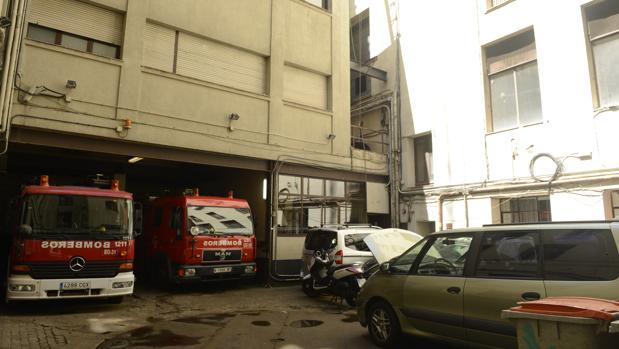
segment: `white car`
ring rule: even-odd
[[[365,225],[339,225],[337,226],[326,226],[319,228],[312,229],[307,233],[304,244],[302,255],[303,266],[301,272],[302,277],[309,273],[309,267],[316,249],[325,249],[329,251],[330,255],[330,259],[334,260],[336,265],[358,263],[363,263],[375,257],[364,240],[371,235],[378,234],[393,233],[401,229],[383,229],[377,226]],[[406,232],[417,236],[420,241],[422,237],[414,233]],[[405,250],[412,245],[407,243]],[[332,244],[335,239],[336,243]]]

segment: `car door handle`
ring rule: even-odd
[[[538,300],[542,297],[541,296],[539,293],[535,292],[526,292],[521,295],[521,296],[523,300],[530,301]]]
[[[459,294],[461,292],[461,288],[457,287],[449,287],[447,290],[448,293],[453,294]]]

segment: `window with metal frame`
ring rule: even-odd
[[[594,91],[596,107],[606,107],[619,105],[619,2],[615,1],[601,1],[584,8],[584,12],[586,19],[586,29],[589,41],[589,46],[593,60],[592,64],[593,68],[592,71],[593,79],[592,86]]]
[[[290,234],[294,235],[306,233],[309,229],[331,224],[360,223],[367,223],[367,217],[365,184],[363,183],[284,175],[279,175],[278,225],[278,235]]]
[[[120,58],[120,46],[95,40],[90,38],[80,36],[54,29],[41,26],[34,24],[29,24],[27,34],[27,38],[31,40],[64,47],[67,48],[100,56],[112,58]]]
[[[494,132],[537,123],[542,121],[542,108],[536,54],[534,31],[532,29],[485,48],[487,77],[491,104],[489,128]]]
[[[550,198],[547,196],[540,196],[538,197],[528,197],[518,198],[500,199],[500,207],[501,223],[503,224],[518,223],[530,223],[552,221],[551,213]]]

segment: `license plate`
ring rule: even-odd
[[[358,286],[361,287],[363,286],[366,281],[367,280],[363,278],[359,278],[357,279],[356,279],[358,283]]]
[[[90,282],[88,281],[82,281],[80,282],[64,282],[60,283],[60,290],[72,290],[89,289],[90,287]]]
[[[227,273],[232,271],[232,267],[215,267],[217,268],[213,268],[213,273]]]

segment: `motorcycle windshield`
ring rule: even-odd
[[[422,236],[413,232],[405,230],[392,228],[393,229],[384,229],[379,232],[371,234],[364,238],[364,241],[371,251],[376,259],[380,264],[384,263],[402,254],[423,238]]]

